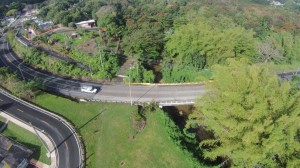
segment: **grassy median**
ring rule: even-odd
[[[1,116],[0,117],[0,127],[2,123],[5,122],[6,119]]]
[[[128,167],[132,168],[145,167],[181,167],[201,167],[186,151],[184,151],[172,141],[168,132],[168,129],[165,124],[168,117],[161,112],[152,112],[147,115],[147,124],[143,131],[136,134],[132,127],[131,113],[137,109],[137,107],[123,104],[103,103],[78,103],[54,95],[44,94],[36,98],[34,102],[42,106],[63,116],[72,122],[80,132],[86,146],[87,167],[91,168],[106,167]]]

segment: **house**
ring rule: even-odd
[[[26,11],[25,15],[23,16],[27,17],[36,16],[38,14],[38,10],[37,9],[34,9]]]
[[[51,21],[44,21],[36,19],[33,21],[37,23],[39,28],[43,31],[48,31],[48,30],[52,29],[53,26],[53,22]]]
[[[75,24],[77,28],[91,28],[95,27],[95,20],[86,20],[88,21],[83,21],[76,23]]]
[[[282,2],[277,1],[273,1],[269,4],[276,7],[277,6],[283,6],[285,4],[280,3]]]
[[[73,32],[70,37],[73,39],[78,38],[80,38],[80,35],[78,33],[74,32]]]
[[[37,36],[36,31],[34,30],[35,29],[30,26],[27,31],[28,35],[28,39],[31,40],[36,36]]]
[[[4,136],[2,135],[0,135],[0,167],[22,168],[26,168],[28,165],[28,158],[29,160],[33,153],[33,151]]]

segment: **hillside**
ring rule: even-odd
[[[137,0],[87,0],[83,1],[77,0],[51,0],[40,4],[40,11],[38,16],[43,19],[52,21],[56,24],[60,24],[70,27],[74,27],[76,22],[90,19],[94,19],[102,33],[93,37],[101,47],[110,52],[116,52],[118,57],[126,57],[135,60],[131,68],[126,73],[131,73],[132,81],[137,82],[195,82],[210,79],[210,67],[216,64],[222,64],[229,58],[248,58],[250,63],[269,62],[279,65],[297,64],[300,60],[300,39],[299,2],[295,0],[284,0],[278,1],[279,5],[271,5],[271,1],[267,0],[262,1],[252,0],[165,0],[158,1],[154,0],[143,1]],[[116,70],[108,78],[113,78]],[[92,65],[97,69],[99,65]],[[123,65],[117,65],[116,69]],[[154,79],[152,72],[156,75]]]

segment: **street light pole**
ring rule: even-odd
[[[131,67],[130,67],[129,80],[129,85],[130,95],[131,107],[133,104],[131,91]]]
[[[24,64],[24,59],[22,62],[18,64],[19,72],[20,70],[23,80],[25,80],[22,70],[21,71],[20,66],[23,62]]]
[[[30,126],[32,127],[35,132],[35,134],[36,134],[38,138],[41,142],[45,148],[47,152],[46,154],[48,158],[50,158],[51,153],[45,142],[43,141],[35,127],[33,126],[31,122],[29,122]]]

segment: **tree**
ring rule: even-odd
[[[69,24],[68,22],[68,27],[76,28],[76,24],[74,22],[70,22]]]
[[[289,83],[280,81],[277,75],[271,73],[267,66],[263,65],[248,65],[245,60],[237,61],[233,59],[228,59],[228,66],[217,65],[213,67],[214,77],[214,82],[208,84],[209,92],[196,103],[196,109],[187,124],[187,127],[193,125],[203,126],[214,134],[214,138],[204,139],[200,144],[204,153],[204,157],[209,159],[214,160],[218,157],[230,162],[233,167],[300,167],[300,127],[299,123],[300,117],[300,96],[299,92],[294,92]]]
[[[279,62],[284,59],[282,55],[274,45],[270,42],[263,42],[265,43],[261,43],[258,48],[259,48],[260,57],[258,58],[259,60],[259,62],[271,62],[269,61]]]
[[[265,58],[269,57],[270,60],[275,60],[275,62],[280,63],[280,62],[287,63],[291,63],[296,60],[299,60],[300,48],[300,37],[295,35],[293,36],[291,33],[287,32],[282,32],[278,33],[274,33],[269,36],[265,41],[265,42],[260,45],[259,48],[261,56],[265,57]]]
[[[271,0],[251,0],[254,2],[259,4],[268,5],[270,4]]]
[[[154,77],[155,79],[153,72],[150,70],[145,69],[139,62],[138,64],[137,64],[131,68],[126,71],[126,75],[131,77],[130,78],[131,82],[138,82],[136,83],[143,82],[150,83],[154,82]]]
[[[195,21],[191,23],[181,26],[175,30],[173,34],[167,36],[168,41],[165,46],[166,49],[170,55],[176,58],[176,62],[184,65],[188,65],[200,69],[211,66],[216,63],[224,63],[227,58],[234,58],[247,57],[253,60],[257,55],[257,50],[255,42],[253,36],[254,33],[243,28],[238,26],[232,26],[225,28],[219,28],[211,25],[209,21],[203,18],[203,19]]]
[[[13,9],[9,10],[6,14],[6,16],[16,16],[17,12],[17,10],[16,9]]]
[[[146,29],[141,29],[131,32],[131,34],[124,37],[122,41],[122,48],[124,49],[125,53],[125,54],[133,56],[138,59],[146,59],[144,60],[151,59],[158,59],[163,48],[164,43],[162,35],[159,29],[155,28],[148,28]]]

